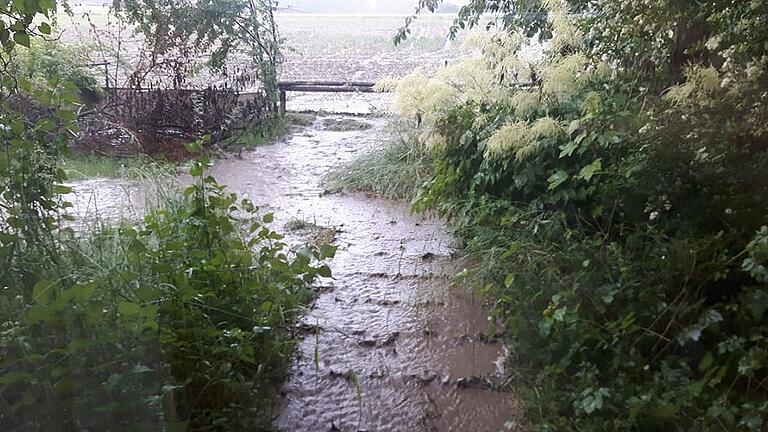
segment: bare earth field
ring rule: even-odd
[[[405,17],[400,15],[337,15],[291,14],[278,14],[278,24],[282,35],[285,39],[284,50],[285,59],[281,73],[281,80],[323,80],[374,81],[388,77],[398,77],[414,72],[428,72],[462,56],[460,40],[451,40],[446,36],[454,16],[449,14],[424,15],[413,25],[411,38],[398,47],[391,42],[397,30],[403,23]],[[100,6],[74,6],[72,17],[62,13],[59,17],[59,28],[63,33],[61,38],[64,42],[85,44],[91,48],[93,62],[108,61],[115,64],[115,53],[120,38],[121,57],[125,63],[122,67],[129,71],[133,59],[138,55],[141,38],[133,35],[131,29],[121,26],[117,19],[109,13],[109,8]],[[209,83],[207,79],[201,77],[198,82]],[[97,73],[103,74],[103,68],[96,69]]]

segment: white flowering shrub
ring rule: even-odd
[[[765,228],[768,224],[768,21],[768,0],[689,2],[674,0],[471,0],[459,13],[459,22],[470,26],[483,22],[483,13],[494,13],[498,27],[470,34],[463,46],[476,57],[423,80],[452,88],[452,98],[440,98],[439,111],[420,106],[422,138],[434,154],[434,177],[416,201],[416,209],[436,209],[446,216],[481,264],[471,274],[493,298],[495,316],[507,331],[514,364],[527,372],[515,392],[523,399],[530,430],[631,431],[764,431],[768,422],[768,289],[765,274]],[[409,85],[397,88],[399,101],[413,101]],[[404,116],[417,112],[405,103],[397,107]],[[526,55],[540,41],[542,49],[538,56]]]

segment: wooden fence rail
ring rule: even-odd
[[[278,88],[280,92],[280,110],[281,114],[285,114],[286,110],[286,94],[288,91],[301,92],[317,92],[340,93],[344,92],[357,93],[370,93],[374,92],[374,83],[370,82],[356,82],[352,81],[348,82],[336,81],[283,81],[278,83]]]

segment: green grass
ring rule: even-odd
[[[412,132],[404,132],[400,126],[396,125],[387,140],[381,146],[377,146],[359,157],[333,171],[326,177],[325,182],[330,189],[344,189],[373,192],[389,198],[412,199],[418,194],[422,184],[429,179],[432,173],[431,158],[428,152]]]
[[[286,115],[286,120],[291,124],[289,125],[307,127],[312,126],[317,117],[315,114],[311,113],[287,112]]]
[[[249,125],[244,133],[235,139],[233,143],[235,147],[252,148],[272,143],[287,135],[290,130],[290,123],[287,118],[278,118],[265,119],[256,124]]]
[[[327,131],[337,131],[341,132],[348,131],[356,131],[369,129],[373,126],[371,124],[364,121],[353,119],[346,118],[340,119],[334,119],[331,118],[323,120],[323,125]]]
[[[139,156],[123,158],[104,156],[94,156],[73,154],[62,160],[62,166],[70,180],[85,180],[95,178],[135,178],[142,177],[147,170],[155,171],[158,170],[165,173],[172,173],[174,169],[173,165],[167,162],[154,160],[145,156]]]

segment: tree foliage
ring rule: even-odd
[[[128,22],[136,25],[136,30],[146,38],[152,54],[153,66],[169,62],[183,75],[191,70],[184,67],[193,65],[199,56],[208,56],[207,65],[214,70],[224,70],[229,63],[242,59],[246,61],[247,69],[253,76],[240,77],[240,80],[260,82],[273,102],[277,100],[277,70],[282,59],[280,51],[281,41],[274,18],[275,1],[271,0],[190,0],[180,1],[162,0],[158,1],[134,0],[124,0],[118,3],[120,13]],[[173,60],[178,54],[183,54],[178,60]],[[182,82],[182,76],[175,81]]]

